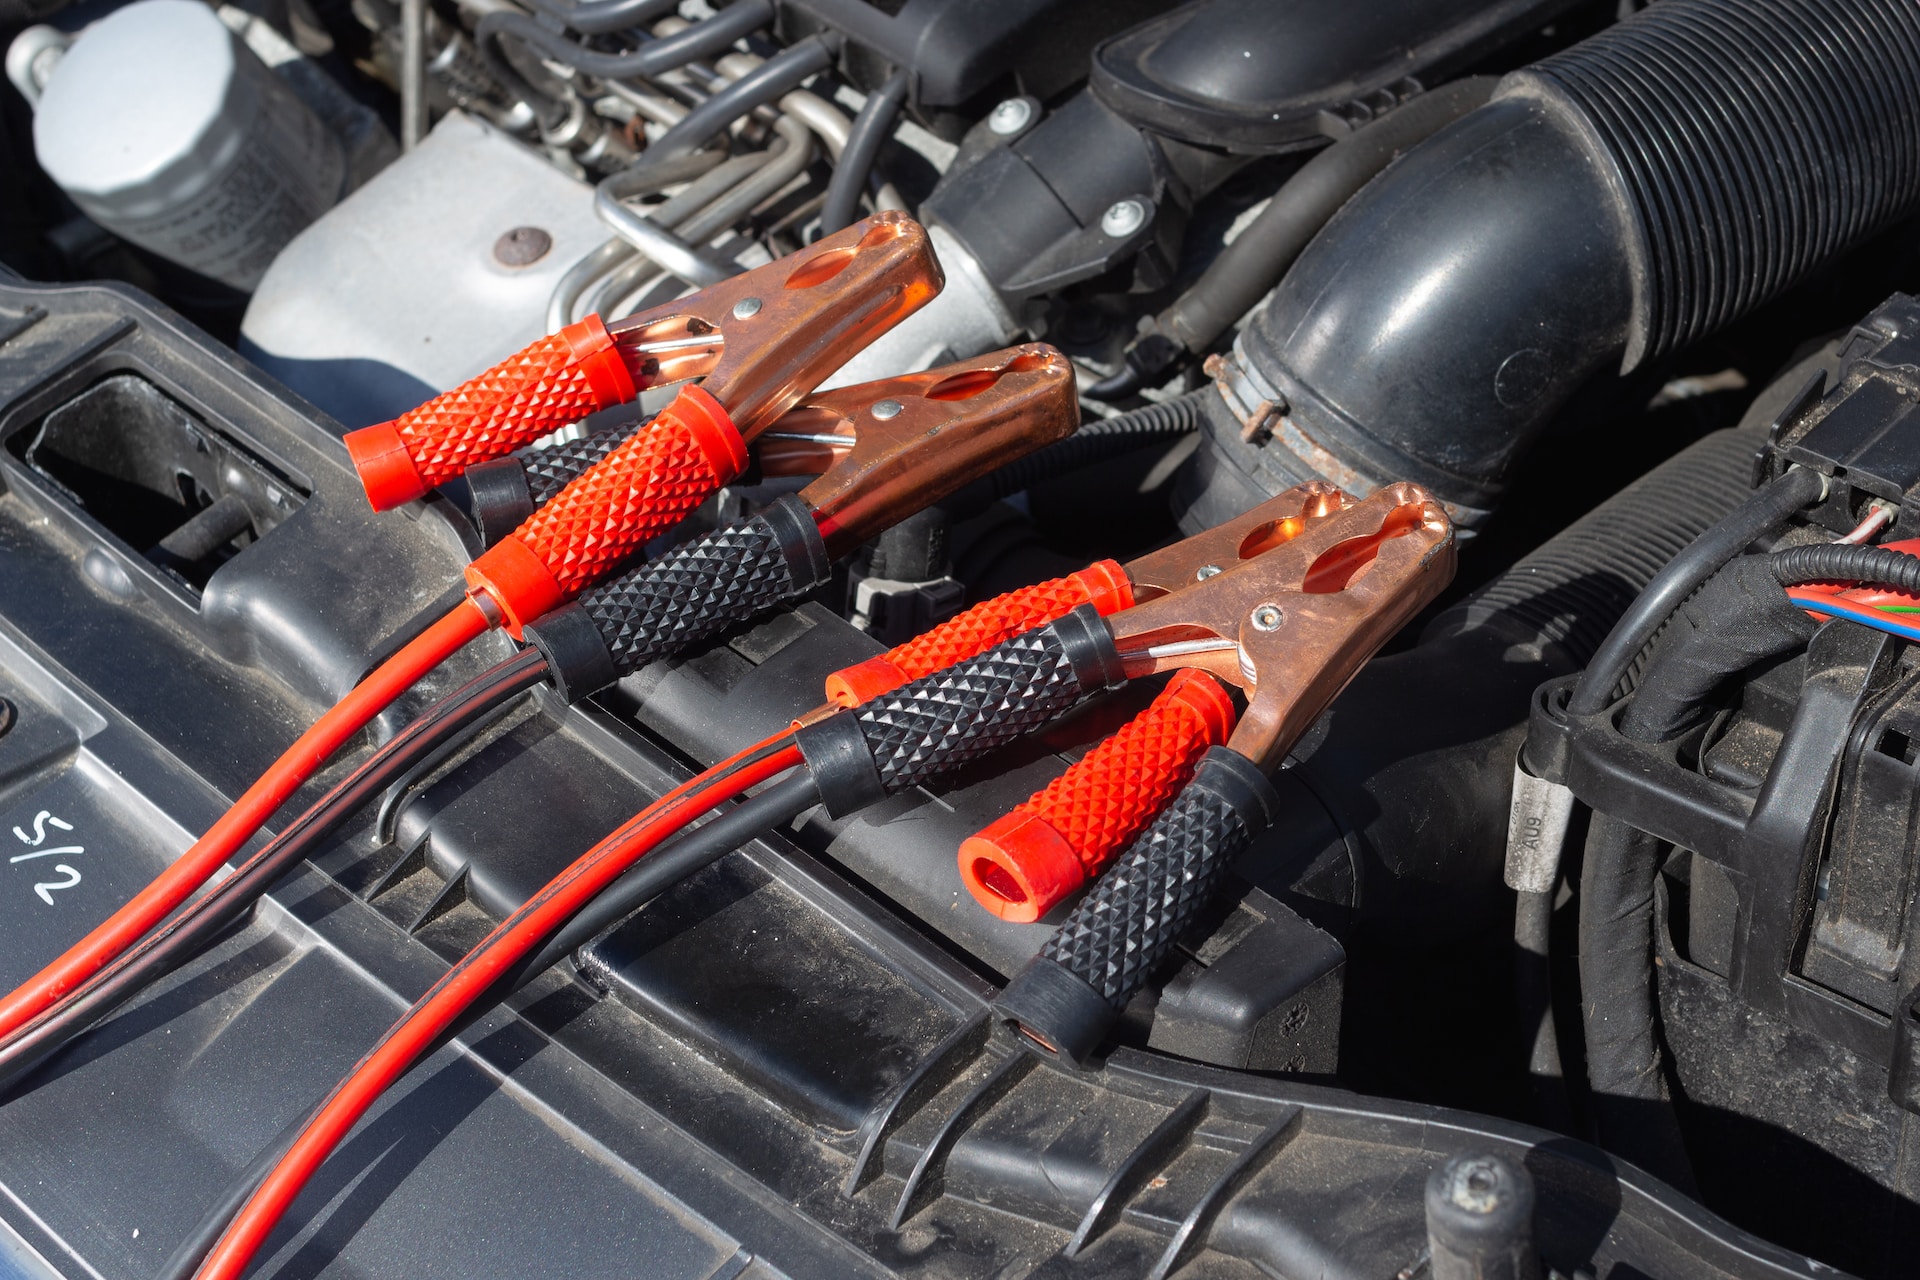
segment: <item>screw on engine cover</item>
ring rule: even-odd
[[[1264,632],[1271,632],[1278,629],[1284,620],[1284,613],[1276,603],[1262,603],[1251,612],[1250,619],[1255,629]]]
[[[1207,564],[1199,567],[1195,575],[1195,581],[1204,581],[1222,572],[1221,566],[1213,564]]]
[[[990,131],[999,136],[1008,136],[1021,132],[1033,118],[1034,111],[1032,103],[1022,98],[1012,98],[1000,102],[989,115],[988,124]]]
[[[762,308],[763,304],[761,299],[757,297],[745,297],[736,302],[732,309],[732,314],[735,319],[745,320],[757,314]]]
[[[1106,210],[1101,219],[1101,230],[1107,235],[1114,238],[1124,238],[1138,231],[1147,219],[1147,209],[1140,200],[1128,198],[1116,202]]]
[[[903,407],[899,401],[891,399],[884,399],[875,403],[871,408],[871,413],[874,418],[883,421],[889,420],[895,417],[902,411]]]

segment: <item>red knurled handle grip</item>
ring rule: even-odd
[[[1190,780],[1204,752],[1228,737],[1237,718],[1229,695],[1212,676],[1196,671],[1182,670],[1144,711],[1073,765],[1045,789],[961,844],[958,856],[962,879],[978,903],[1000,918],[1018,922],[1033,922],[1101,871],[1116,853],[1128,846]]]
[[[834,705],[851,708],[921,677],[976,656],[1027,631],[1061,617],[1082,604],[1091,603],[1104,616],[1132,606],[1132,583],[1119,563],[1107,559],[1065,577],[1042,582],[988,599],[888,652],[832,674],[826,679],[826,697]]]
[[[417,497],[474,465],[503,455],[604,408],[631,400],[637,389],[612,339],[597,315],[537,341],[492,368],[394,420],[349,433],[344,439],[374,510],[386,510]]]
[[[570,483],[510,534],[471,563],[465,575],[471,588],[490,597],[504,615],[504,624],[517,639],[523,625],[568,599],[675,524],[746,466],[746,446],[720,403],[698,386],[687,386],[652,422]]]

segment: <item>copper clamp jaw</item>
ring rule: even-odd
[[[821,393],[783,416],[759,437],[756,451],[765,476],[819,475],[799,495],[814,511],[830,556],[837,558],[885,529],[996,468],[1073,432],[1080,417],[1071,362],[1051,346],[1032,342],[927,371]]]
[[[1415,483],[1390,483],[1360,501],[1323,482],[1295,487],[1228,523],[1129,564],[1138,604],[1106,619],[1129,679],[1185,667],[1202,669],[1243,690],[1249,703],[1226,745],[1264,770],[1271,771],[1373,654],[1447,585],[1456,568],[1456,543],[1450,521],[1439,501]]]
[[[638,387],[704,377],[704,390],[722,404],[743,436],[750,438],[795,405],[874,338],[941,292],[945,280],[924,228],[902,213],[883,210],[819,241],[804,252],[752,270],[676,300],[608,324],[607,330]]]

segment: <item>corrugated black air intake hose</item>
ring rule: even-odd
[[[1836,254],[1920,207],[1920,7],[1907,0],[1663,0],[1611,29],[1506,78],[1492,101],[1418,146],[1346,205],[1302,256],[1242,336],[1243,410],[1266,399],[1287,409],[1265,444],[1242,445],[1235,420],[1209,423],[1211,449],[1264,493],[1329,471],[1425,483],[1470,524],[1495,505],[1514,457],[1590,380],[1633,368],[1696,341],[1779,293]],[[1201,494],[1189,525],[1220,515]]]

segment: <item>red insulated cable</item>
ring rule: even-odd
[[[336,750],[433,668],[488,629],[487,617],[470,601],[465,601],[374,671],[307,730],[275,762],[190,849],[104,922],[0,1002],[0,1038],[9,1035],[110,963],[182,903],[242,847]]]
[[[306,1183],[371,1106],[449,1026],[519,961],[533,952],[639,859],[703,814],[803,761],[798,748],[791,745],[743,768],[735,767],[787,735],[783,734],[748,749],[668,793],[576,860],[469,952],[394,1025],[331,1094],[233,1220],[196,1274],[197,1280],[238,1280]]]
[[[521,624],[574,594],[647,540],[670,527],[745,465],[745,447],[722,406],[698,387],[688,387],[641,432],[572,483],[510,536],[467,568],[468,583],[497,607],[507,628],[518,636]],[[118,957],[205,883],[338,748],[431,669],[490,626],[488,615],[470,598],[369,676],[300,738],[190,850],[104,923],[0,1003],[0,1039],[10,1035]]]

